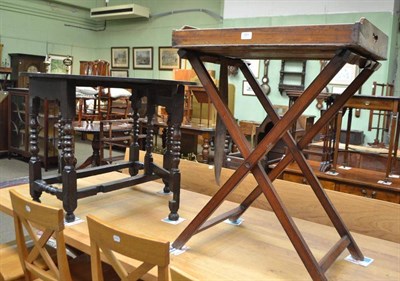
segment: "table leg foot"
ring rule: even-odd
[[[65,216],[65,221],[68,223],[73,222],[75,220],[75,216],[74,213],[69,213],[67,212]]]
[[[171,192],[168,182],[165,180],[163,180],[163,181],[165,185],[163,189],[163,192],[166,193],[170,193]]]
[[[179,214],[177,212],[179,207],[178,202],[174,200],[170,200],[169,203],[170,214],[168,215],[168,219],[172,221],[177,221],[179,218]]]

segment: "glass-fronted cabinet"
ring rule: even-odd
[[[9,116],[8,151],[11,156],[16,154],[28,158],[30,157],[29,138],[29,90],[25,88],[13,88],[9,90],[9,102],[8,106],[9,112]],[[58,117],[58,105],[53,101],[45,101],[41,101],[40,111],[38,119],[39,123],[39,155],[43,163],[45,170],[47,170],[49,165],[57,163],[57,132],[55,127]]]

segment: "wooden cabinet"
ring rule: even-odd
[[[400,199],[399,192],[393,192],[390,190],[385,190],[374,188],[370,188],[364,185],[357,185],[339,184],[339,191],[356,195],[363,196],[369,198],[382,200],[396,203],[400,203]]]
[[[7,152],[8,148],[8,138],[3,136],[8,136],[8,92],[4,92],[0,91],[0,133],[3,137],[0,137],[0,153],[2,153]]]
[[[282,177],[282,179],[289,181],[294,182],[305,184],[309,184],[308,183],[306,179],[303,175],[298,174],[284,173]],[[334,181],[325,180],[320,178],[319,180],[322,186],[326,189],[339,191],[339,190]]]
[[[13,53],[9,55],[11,59],[11,65],[12,71],[11,76],[11,80],[14,81],[17,88],[28,88],[29,84],[28,77],[18,75],[22,72],[45,72],[45,66],[44,64],[45,56],[41,56],[26,54]]]
[[[27,158],[30,157],[29,138],[29,94],[28,89],[22,88],[9,89],[8,104],[8,119],[9,123],[8,130],[8,151],[10,155],[15,154],[20,155]],[[57,134],[55,126],[58,118],[58,107],[55,102],[51,102],[44,100],[46,101],[41,102],[41,107],[39,115],[39,150],[40,148],[39,154],[46,170],[47,170],[50,163],[57,163]]]
[[[385,176],[383,172],[372,171],[363,169],[353,168],[350,170],[339,170],[339,174],[335,176],[324,173],[319,171],[319,162],[307,160],[308,162],[313,169],[315,174],[318,178],[323,188],[343,192],[375,199],[387,201],[395,203],[400,203],[400,179],[393,178],[391,186],[379,183]],[[308,184],[304,176],[298,167],[296,163],[292,163],[286,168],[281,177],[285,180],[304,184]]]

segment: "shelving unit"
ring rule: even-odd
[[[8,135],[8,151],[9,155],[16,154],[27,158],[30,157],[29,138],[29,93],[28,89],[22,88],[14,88],[9,89],[8,106],[8,118],[9,122]],[[58,107],[55,102],[50,102],[46,100],[41,103],[41,107],[38,119],[39,123],[39,138],[41,139],[39,149],[39,156],[41,157],[45,170],[47,170],[50,164],[57,164],[57,134],[55,131],[55,124],[58,119]]]
[[[282,96],[284,91],[293,90],[304,90],[306,69],[306,60],[282,60],[281,67],[280,75],[279,90]]]

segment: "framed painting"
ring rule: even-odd
[[[356,65],[354,64],[346,64],[335,76],[330,82],[330,84],[343,85],[349,85],[354,79],[356,75],[358,70]]]
[[[159,69],[162,70],[168,70],[179,69],[181,61],[179,56],[177,52],[179,50],[178,49],[170,47],[159,47]]]
[[[129,47],[112,47],[111,50],[111,67],[114,68],[129,68]]]
[[[247,80],[243,80],[243,84],[242,95],[249,96],[255,96],[255,94],[253,90]]]
[[[129,77],[129,75],[128,70],[119,70],[114,69],[110,70],[110,73],[112,77]]]
[[[247,63],[250,70],[253,74],[255,78],[259,78],[259,73],[260,61],[258,60],[246,60],[246,64]]]
[[[62,74],[72,74],[72,70],[73,58],[70,56],[60,55],[50,54],[48,55],[49,67],[49,73]]]
[[[133,50],[133,69],[153,69],[153,47],[134,47]]]

